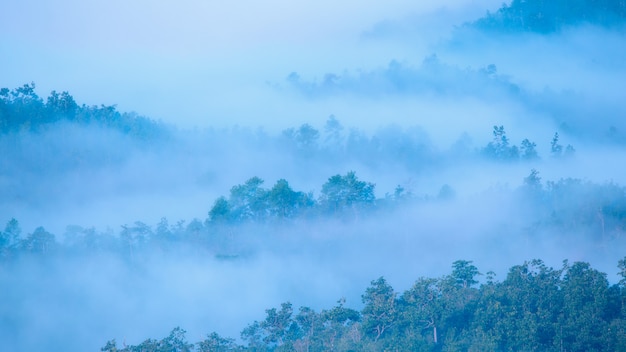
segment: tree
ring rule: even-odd
[[[478,306],[477,321],[487,331],[491,331],[498,345],[497,350],[529,350],[536,351],[553,350],[559,339],[558,318],[562,311],[563,303],[560,288],[560,279],[563,272],[566,268],[566,262],[563,269],[557,270],[548,267],[540,260],[534,260],[511,268],[504,282],[496,286],[492,295]]]
[[[472,261],[462,260],[458,260],[453,263],[453,269],[451,277],[455,284],[459,285],[464,288],[470,287],[478,283],[478,281],[474,279],[477,275],[481,275],[476,267],[472,265]]]
[[[170,332],[169,336],[162,339],[163,340],[149,339],[145,340],[141,344],[134,346],[125,346],[121,349],[118,349],[115,340],[111,340],[100,350],[104,352],[189,352],[193,351],[194,345],[187,342],[185,336],[186,331],[177,326]]]
[[[119,351],[116,344],[116,340],[115,339],[107,341],[106,345],[100,349],[100,351],[105,352],[117,352]]]
[[[35,129],[43,122],[44,106],[42,99],[35,93],[35,82],[21,86],[12,90],[4,89],[0,92],[0,108],[0,127],[2,127],[2,131],[29,130]]]
[[[209,212],[209,221],[216,223],[222,223],[231,220],[231,207],[228,201],[225,197],[221,196],[216,199],[213,206]]]
[[[185,335],[186,331],[180,328],[181,327],[176,327],[171,331],[169,336],[159,341],[157,351],[162,352],[191,352],[193,349],[193,344],[187,343]]]
[[[209,334],[206,339],[195,344],[196,348],[198,352],[218,352],[239,351],[244,350],[236,344],[234,339],[230,338],[224,338],[214,332]]]
[[[561,332],[563,341],[563,346],[566,350],[579,351],[602,351],[606,350],[607,331],[609,331],[606,317],[608,302],[608,295],[609,285],[605,274],[591,268],[588,263],[576,262],[568,268],[562,283],[564,313],[560,321]]]
[[[292,327],[293,322],[292,318],[293,310],[291,302],[286,302],[281,304],[281,310],[274,308],[266,310],[266,319],[259,324],[260,328],[265,332],[264,342],[270,346],[281,345],[287,340],[289,339],[289,331]]]
[[[308,151],[313,151],[317,146],[317,141],[319,138],[319,132],[309,124],[303,124],[298,128],[296,135],[296,141],[298,146],[301,150]]]
[[[359,322],[361,322],[361,315],[358,311],[345,307],[345,299],[343,298],[337,301],[337,305],[331,309],[321,311],[320,316],[324,330],[320,333],[322,340],[322,350],[336,350],[341,345],[353,345],[359,343],[361,339],[360,327]]]
[[[338,120],[334,115],[330,115],[326,122],[324,126],[325,139],[325,143],[328,148],[335,153],[342,151],[344,142],[342,134],[344,128]]]
[[[544,191],[542,182],[538,171],[534,169],[531,169],[530,174],[523,179],[523,185],[520,189],[522,197],[522,201],[526,202],[531,216],[541,216],[542,212],[544,212],[546,194]]]
[[[232,215],[232,219],[236,221],[249,220],[259,220],[264,218],[267,214],[267,191],[260,186],[265,182],[258,177],[252,177],[243,184],[232,187],[230,191],[230,197],[228,203],[231,206],[230,211]]]
[[[281,303],[281,309],[272,308],[266,310],[266,319],[260,322],[256,321],[248,326],[242,331],[241,336],[244,341],[248,341],[248,347],[254,350],[260,350],[273,349],[281,346],[287,342],[291,345],[298,337],[297,324],[292,318],[293,310],[291,302]]]
[[[626,255],[624,258],[619,260],[618,263],[618,267],[620,270],[617,274],[621,277],[619,283],[623,288],[625,291],[626,289]]]
[[[525,177],[523,181],[525,186],[530,189],[533,190],[542,190],[541,177],[539,177],[539,172],[535,169],[531,169],[531,170],[530,174],[526,177]]]
[[[363,329],[368,336],[373,337],[374,342],[378,341],[384,334],[393,327],[396,322],[397,315],[396,306],[396,294],[393,289],[382,276],[380,278],[371,282],[371,285],[362,296],[362,300],[365,305],[362,312]]]
[[[412,287],[403,294],[400,301],[401,305],[401,318],[402,330],[407,339],[406,343],[416,347],[419,345],[425,345],[429,343],[438,344],[439,340],[438,328],[442,322],[443,310],[441,298],[442,294],[439,280],[431,278],[421,278],[416,281]],[[432,339],[422,335],[423,331],[427,331]]]
[[[493,139],[483,150],[483,154],[487,156],[496,160],[514,160],[518,159],[519,155],[519,151],[517,147],[509,145],[509,140],[507,136],[503,126],[493,126]]]
[[[562,153],[563,149],[562,145],[560,144],[559,143],[559,136],[558,132],[555,132],[554,136],[551,142],[551,155],[554,157],[560,157]]]
[[[267,197],[269,212],[270,215],[280,218],[288,218],[294,216],[301,210],[313,205],[313,203],[311,195],[295,191],[291,188],[286,180],[280,178],[268,193]]]
[[[135,252],[140,248],[147,242],[148,238],[152,236],[152,229],[146,224],[140,221],[136,221],[133,226],[123,225],[122,230],[120,234],[120,238],[125,245],[128,246],[129,254],[130,259],[133,260],[135,257]]]
[[[302,124],[298,129],[290,128],[283,131],[282,135],[285,140],[290,146],[290,147],[307,155],[311,154],[316,150],[317,146],[317,142],[319,138],[319,131],[314,128],[308,124]]]
[[[78,226],[68,226],[64,235],[64,244],[78,253],[87,251],[92,252],[105,249],[107,245],[106,240],[106,235],[102,233],[98,233],[94,227],[85,228]]]
[[[258,321],[254,321],[253,323],[248,325],[247,327],[243,329],[240,335],[242,340],[248,342],[248,348],[254,351],[263,351],[267,350],[267,346],[264,344],[263,337],[263,332]]]
[[[294,347],[299,351],[321,350],[323,346],[322,341],[324,327],[321,315],[317,313],[312,309],[308,307],[300,307],[299,311],[295,318],[298,327],[299,337],[298,341],[294,341]]]
[[[202,236],[204,232],[204,226],[202,222],[198,219],[193,219],[187,226],[185,230],[186,235],[188,239],[189,240],[196,243],[200,242],[202,240]]]
[[[42,227],[37,227],[34,232],[27,236],[27,238],[23,240],[20,246],[22,250],[32,253],[45,254],[53,250],[56,244],[55,240],[55,236],[47,231]]]
[[[536,149],[536,143],[532,142],[531,143],[528,139],[524,139],[521,143],[521,158],[525,160],[534,160],[539,158]]]
[[[174,235],[171,229],[167,218],[162,217],[156,227],[154,238],[157,242],[160,242],[164,244],[170,242],[174,240]]]
[[[21,233],[21,229],[18,221],[14,217],[8,221],[5,227],[4,231],[0,232],[0,256],[3,255],[3,252],[11,250],[15,248],[18,244]]]
[[[320,198],[320,205],[327,210],[331,212],[336,213],[349,209],[357,210],[357,207],[361,207],[373,204],[375,199],[374,192],[374,184],[358,180],[354,171],[350,171],[345,176],[337,175],[330,177],[326,183],[322,187]]]
[[[65,91],[60,94],[53,90],[47,100],[45,107],[47,111],[48,117],[48,121],[53,122],[59,120],[68,120],[72,121],[74,120],[79,109],[79,107],[72,96],[66,91]]]

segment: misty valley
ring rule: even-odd
[[[429,8],[398,0],[409,12],[394,15],[373,4],[345,8],[340,22],[328,12],[330,31],[320,38],[306,36],[323,30],[293,8],[287,11],[293,31],[303,38],[275,36],[265,41],[242,30],[229,32],[235,40],[211,39],[228,49],[210,55],[184,48],[195,24],[191,11],[184,25],[163,21],[181,8],[164,15],[147,4],[148,29],[162,34],[156,42],[143,37],[131,45],[141,51],[114,45],[99,68],[114,78],[118,69],[126,76],[111,88],[104,73],[97,84],[106,104],[93,104],[90,77],[72,81],[73,66],[92,57],[67,45],[47,46],[51,61],[38,70],[39,53],[14,47],[15,61],[0,61],[0,81],[18,66],[33,73],[18,75],[16,84],[0,83],[0,351],[299,351],[626,351],[626,35],[626,1],[513,0],[509,3],[450,1]],[[143,48],[141,42],[185,56],[180,60]],[[201,13],[208,10],[191,0],[180,6]],[[117,33],[109,27],[96,38],[105,43]],[[136,39],[144,19],[137,18],[137,25],[124,34]],[[42,72],[52,72],[55,64],[65,68],[50,82]],[[151,76],[135,81],[132,71],[146,68]],[[119,28],[133,22],[121,10]],[[169,36],[153,25],[168,22]],[[119,91],[120,105],[110,103],[113,91]],[[353,16],[357,30],[350,32],[347,17]],[[299,21],[313,27],[298,33]],[[203,118],[186,121],[197,110]],[[62,88],[41,94],[52,84]]]

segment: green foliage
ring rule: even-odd
[[[309,210],[316,208],[323,213],[341,214],[350,209],[355,215],[362,210],[373,205],[375,200],[374,189],[374,184],[359,180],[354,172],[348,172],[345,176],[337,175],[330,178],[322,187],[319,202],[315,202],[312,194],[293,190],[285,179],[279,179],[271,189],[262,188],[264,181],[257,177],[250,178],[243,184],[232,187],[229,198],[221,197],[217,199],[209,212],[209,223],[217,224],[224,223],[238,223],[250,221],[264,221],[268,219],[289,219],[305,213]]]
[[[314,202],[311,194],[294,191],[286,180],[280,178],[268,193],[268,208],[270,215],[279,218],[290,218],[295,216],[299,213],[313,206]]]
[[[341,213],[347,210],[352,210],[355,212],[368,206],[373,204],[375,200],[374,191],[375,185],[358,179],[354,171],[350,171],[345,176],[337,175],[330,177],[326,183],[322,187],[321,194],[319,200],[320,206],[328,212],[333,213]]]
[[[320,135],[319,131],[314,128],[308,124],[302,124],[298,129],[290,128],[283,131],[283,138],[297,150],[302,153],[306,155],[310,154],[316,150],[318,146],[318,142]]]
[[[442,294],[440,280],[431,278],[420,278],[415,282],[413,286],[402,295],[399,302],[400,310],[399,330],[406,338],[406,344],[418,349],[418,346],[426,346],[437,344],[439,339],[440,334],[439,330],[443,319]]]
[[[483,156],[489,159],[502,162],[519,161],[524,161],[528,162],[540,159],[539,155],[536,149],[537,144],[526,138],[522,140],[520,147],[511,144],[509,139],[506,134],[504,127],[495,125],[492,132],[493,139],[483,148],[480,151]],[[564,150],[562,145],[559,142],[559,136],[556,132],[551,142],[551,154],[553,158],[568,157],[572,157],[575,153],[574,147],[568,144]]]
[[[509,140],[507,136],[503,126],[493,126],[493,141],[491,142],[484,148],[483,153],[487,156],[494,159],[499,160],[516,160],[519,156],[519,152],[517,146],[510,146]]]
[[[607,314],[608,303],[608,296],[609,286],[605,274],[591,268],[588,263],[578,262],[569,267],[562,281],[563,313],[559,323],[559,334],[562,339],[562,344],[566,350],[579,351],[606,351],[607,332],[609,330],[610,318]]]
[[[117,352],[119,351],[117,347],[117,345],[115,339],[108,341],[105,346],[100,349],[100,351],[107,352]]]
[[[494,13],[489,13],[474,23],[477,28],[488,30],[497,30],[514,32],[521,31],[526,31],[542,33],[549,33],[557,31],[565,27],[588,23],[596,25],[610,27],[626,23],[626,1],[622,0],[512,0],[511,4],[503,4],[501,8]]]
[[[22,251],[30,253],[39,254],[46,254],[54,250],[56,246],[55,236],[47,231],[42,227],[37,227],[34,232],[28,235],[25,239],[21,241],[20,246]]]
[[[521,143],[521,158],[525,160],[534,160],[539,158],[536,149],[536,143],[532,142],[527,139],[524,139]]]
[[[264,321],[260,322],[259,326],[265,333],[263,340],[265,343],[270,345],[277,344],[282,344],[286,341],[291,339],[290,333],[293,325],[292,315],[293,311],[291,303],[287,302],[281,304],[281,309],[277,310],[274,308],[266,310],[267,317]]]
[[[267,208],[266,204],[267,198],[267,191],[260,186],[265,182],[263,180],[257,177],[252,177],[243,184],[241,185],[233,186],[230,191],[229,203],[231,206],[231,214],[233,220],[237,221],[253,219],[263,219],[267,214]]]
[[[283,303],[280,308],[267,309],[265,318],[262,322],[255,321],[242,331],[241,336],[246,346],[237,345],[233,339],[223,338],[214,332],[193,346],[184,339],[184,330],[176,327],[168,337],[161,340],[149,339],[137,346],[126,346],[119,350],[114,340],[109,341],[101,351],[266,351],[527,351],[621,351],[626,344],[626,303],[624,287],[610,286],[605,274],[591,268],[588,263],[578,262],[569,265],[565,260],[561,269],[556,270],[547,266],[540,260],[533,260],[510,268],[505,281],[496,282],[491,272],[486,283],[478,287],[471,287],[478,270],[470,261],[460,260],[453,263],[451,274],[440,278],[421,278],[398,298],[397,294],[384,278],[373,280],[362,296],[364,305],[361,312],[344,307],[345,300],[339,300],[337,306],[319,313],[308,307],[301,307],[295,316],[290,302]],[[623,271],[624,259],[617,264]]]
[[[575,151],[574,147],[568,144],[565,149],[566,150],[563,150],[563,146],[559,143],[559,135],[557,131],[554,136],[551,142],[551,153],[552,157],[557,158],[564,157],[562,156],[569,157],[570,157],[574,155]]]
[[[551,181],[547,182],[545,198],[546,215],[545,222],[564,231],[574,231],[581,232],[587,229],[593,229],[593,239],[600,240],[615,236],[620,236],[626,223],[626,189],[612,183],[596,184],[578,179],[567,178],[555,182]]]
[[[618,275],[619,273],[620,279],[619,283],[626,291],[626,255],[623,259],[619,260],[618,265],[619,270]]]
[[[286,180],[282,179],[278,180],[274,186],[269,190],[261,187],[264,181],[256,176],[246,181],[244,184],[235,186],[231,188],[229,198],[221,197],[218,198],[209,212],[209,222],[216,224],[233,223],[251,221],[261,221],[271,218],[283,219],[292,218],[304,212],[315,204],[311,194],[294,191]]]
[[[529,175],[523,179],[523,182],[524,186],[528,191],[536,193],[537,192],[541,192],[541,191],[543,187],[541,181],[541,177],[539,177],[539,172],[535,169],[531,169],[531,171]]]
[[[87,126],[92,124],[117,130],[125,134],[141,140],[147,140],[165,136],[165,127],[145,117],[139,116],[134,113],[121,113],[117,111],[115,106],[94,106],[78,105],[70,94],[66,91],[59,93],[53,90],[44,102],[35,92],[35,84],[31,83],[11,90],[7,88],[0,88],[0,134],[21,131],[39,131],[54,123],[63,122]]]
[[[476,267],[472,265],[472,261],[462,260],[458,260],[453,263],[453,270],[451,276],[452,279],[456,285],[459,285],[464,288],[470,287],[478,283],[478,281],[474,279],[477,275],[481,275]]]
[[[209,212],[209,218],[211,222],[217,223],[224,222],[230,220],[231,207],[228,201],[225,197],[221,196],[216,199],[213,206]]]
[[[561,312],[562,303],[559,288],[560,279],[562,271],[549,268],[541,260],[534,260],[510,269],[505,281],[497,285],[493,293],[483,298],[484,302],[479,305],[478,318],[478,323],[495,333],[494,339],[499,346],[498,350],[549,350],[554,342],[558,318]]]
[[[3,231],[0,232],[0,258],[9,254],[9,252],[15,250],[19,243],[21,233],[21,229],[19,223],[16,219],[12,218],[12,219],[8,221]]]
[[[206,221],[194,219],[188,223],[181,221],[171,225],[164,218],[154,227],[140,221],[124,226],[116,233],[111,230],[100,232],[92,228],[69,226],[64,234],[65,241],[61,244],[57,243],[54,235],[40,228],[22,239],[18,221],[12,218],[0,234],[0,260],[11,260],[23,253],[50,253],[52,249],[77,253],[110,252],[132,259],[152,246],[165,250],[190,245],[199,250],[206,250],[221,258],[235,258],[242,255],[246,244],[237,240],[238,226],[270,225],[265,230],[277,226],[289,226],[296,222],[312,221],[321,217],[338,217],[344,220],[358,220],[362,216],[379,216],[382,211],[397,209],[421,202],[437,202],[454,197],[451,188],[444,186],[438,197],[419,199],[399,185],[393,195],[388,194],[382,199],[376,199],[373,193],[374,184],[359,180],[353,171],[343,176],[338,175],[328,178],[316,203],[312,194],[294,190],[285,179],[278,180],[271,189],[263,188],[263,180],[257,177],[251,178],[243,184],[232,187],[229,198],[219,196],[209,211]],[[533,237],[549,230],[554,239],[563,239],[567,236],[581,236],[604,245],[618,241],[626,229],[626,188],[613,183],[598,184],[583,180],[570,178],[543,183],[537,170],[531,169],[529,175],[523,178],[523,184],[512,194],[519,203],[519,210],[525,213],[524,231]],[[474,278],[464,282],[469,288],[477,282]]]
[[[195,344],[197,352],[218,352],[239,351],[244,349],[235,343],[235,340],[231,338],[224,338],[215,332],[208,334],[206,339]]]
[[[362,311],[363,328],[366,335],[377,341],[387,333],[395,325],[397,316],[396,303],[396,294],[393,289],[382,276],[379,279],[372,281],[370,286],[362,297],[362,300],[365,305]]]
[[[148,339],[136,346],[124,346],[124,348],[118,348],[115,340],[111,340],[100,350],[107,352],[192,352],[194,349],[194,345],[187,342],[185,335],[186,331],[177,326],[171,331],[169,336],[162,339],[163,340]]]

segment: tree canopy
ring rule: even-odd
[[[492,29],[510,31],[529,31],[543,33],[551,33],[568,26],[583,24],[590,24],[604,26],[613,26],[626,24],[626,1],[622,0],[512,0],[509,4],[504,4],[494,13],[489,13],[484,17],[475,22],[474,25],[482,29]]]
[[[383,276],[373,281],[362,296],[364,307],[359,311],[346,308],[344,299],[339,300],[337,306],[317,312],[309,307],[300,307],[296,313],[291,302],[282,303],[279,308],[265,309],[265,319],[250,324],[241,331],[241,345],[231,338],[225,338],[214,332],[207,335],[206,339],[193,344],[186,341],[183,329],[175,328],[168,337],[161,340],[149,339],[138,345],[118,348],[115,340],[108,341],[101,351],[273,351],[444,351],[449,350],[482,351],[622,351],[626,346],[626,286],[622,283],[610,285],[604,273],[597,271],[586,262],[563,263],[563,267],[554,270],[538,258],[510,268],[506,278],[500,282],[490,279],[478,285],[474,279],[479,270],[466,259],[453,262],[451,274],[436,278],[419,278],[411,288],[402,293],[396,292]],[[618,263],[621,269],[626,258]]]

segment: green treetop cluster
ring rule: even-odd
[[[504,5],[494,13],[489,13],[474,23],[478,28],[500,30],[515,32],[520,31],[527,31],[543,33],[551,33],[568,26],[584,24],[590,24],[611,27],[626,24],[626,0],[514,0]]]
[[[59,93],[53,90],[45,101],[35,93],[35,83],[30,83],[14,89],[0,88],[0,134],[5,133],[23,131],[38,131],[58,122],[65,122],[83,125],[95,124],[103,127],[112,128],[124,133],[143,139],[162,137],[165,131],[164,127],[150,119],[139,116],[134,113],[119,113],[115,106],[96,106],[78,105],[70,94],[66,91]]]
[[[110,230],[101,232],[92,227],[68,226],[62,243],[57,242],[55,235],[40,227],[23,236],[19,222],[12,218],[0,233],[0,262],[22,255],[33,254],[40,256],[67,253],[114,252],[130,258],[154,247],[165,249],[191,244],[194,248],[204,248],[217,255],[241,255],[241,250],[230,247],[234,235],[247,232],[251,226],[259,233],[271,233],[281,228],[286,229],[293,225],[317,222],[321,220],[339,220],[345,222],[355,222],[416,206],[454,201],[454,190],[445,184],[437,196],[418,196],[400,186],[392,193],[376,198],[374,184],[359,179],[354,171],[344,174],[331,176],[322,186],[318,198],[313,193],[293,190],[285,179],[280,179],[270,188],[264,188],[262,179],[254,176],[242,184],[233,186],[228,197],[223,196],[214,201],[204,220],[194,219],[187,223],[181,220],[172,225],[164,218],[154,227],[140,221],[122,226],[118,234]],[[547,234],[553,239],[579,236],[600,243],[608,243],[622,239],[626,225],[626,188],[614,183],[599,184],[574,178],[543,182],[538,171],[533,169],[520,187],[511,191],[501,190],[503,196],[508,197],[508,203],[524,216],[523,233],[532,236]],[[509,228],[511,234],[518,234],[521,228]]]
[[[300,307],[297,312],[289,301],[279,307],[267,309],[265,319],[251,323],[241,332],[240,341],[213,333],[197,343],[186,342],[183,329],[175,328],[169,336],[161,340],[149,339],[140,344],[118,348],[115,340],[110,341],[100,350],[105,352],[202,351],[384,351],[581,351],[626,351],[626,257],[618,262],[621,280],[618,284],[610,285],[605,274],[594,269],[586,262],[564,263],[560,269],[553,269],[540,260],[534,260],[512,267],[503,281],[497,281],[489,271],[480,285],[478,279],[482,275],[471,261],[459,260],[453,263],[451,273],[439,278],[418,278],[412,287],[403,292],[396,291],[383,277],[373,280],[362,296],[362,307],[360,311],[346,307],[342,298],[335,307],[316,311],[308,307]]]

